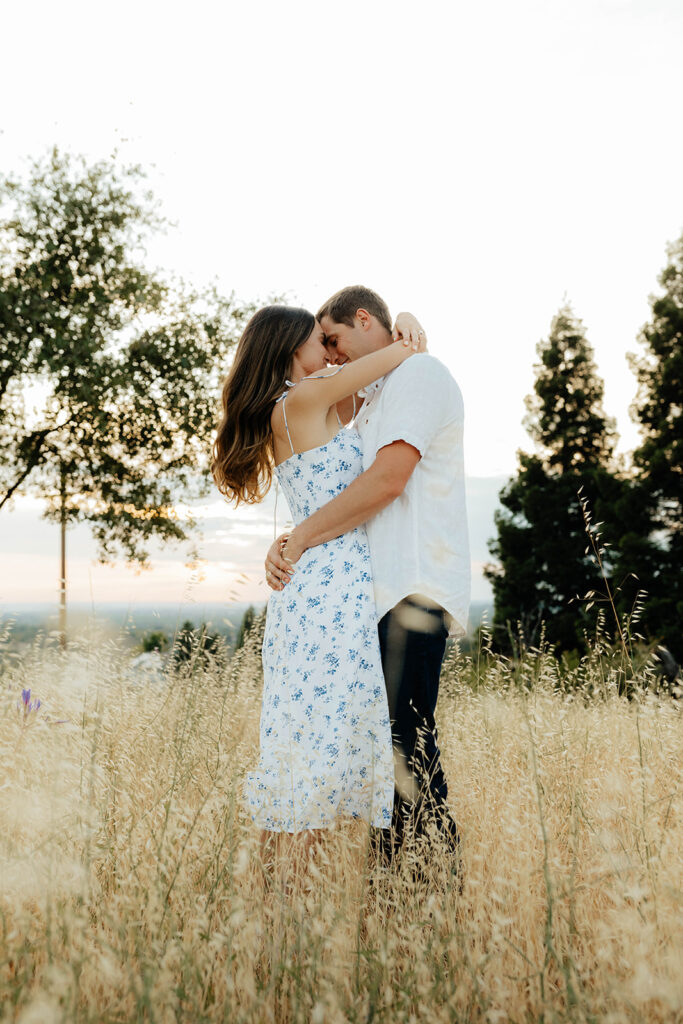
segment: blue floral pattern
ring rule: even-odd
[[[341,817],[360,818],[377,827],[389,827],[393,797],[393,755],[388,707],[380,655],[368,543],[363,527],[304,552],[289,585],[269,598],[263,649],[264,685],[260,730],[260,759],[257,769],[246,777],[245,796],[253,819],[262,829],[291,832],[330,827]],[[347,487],[362,471],[361,440],[355,428],[343,428],[328,444],[290,457],[275,469],[295,522],[300,522]]]

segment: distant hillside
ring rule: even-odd
[[[124,645],[136,646],[146,633],[160,631],[172,638],[186,620],[197,626],[205,622],[212,631],[223,635],[230,644],[234,642],[248,603],[218,604],[186,604],[182,606],[167,604],[140,604],[134,606],[116,603],[99,605],[94,610],[90,604],[74,603],[68,609],[69,632],[76,637],[82,637],[95,627],[99,634],[119,639]],[[0,624],[11,623],[11,634],[14,640],[24,644],[32,641],[39,633],[48,634],[58,628],[57,605],[44,604],[0,605]]]
[[[470,606],[469,629],[470,634],[474,633],[481,623],[485,615],[489,624],[491,623],[494,609],[493,602],[485,601],[473,601]]]
[[[171,604],[140,604],[135,606],[118,603],[99,605],[94,610],[90,604],[75,603],[68,608],[69,630],[74,637],[82,637],[94,628],[102,635],[118,639],[127,646],[136,646],[147,632],[160,631],[172,638],[185,621],[191,621],[196,627],[205,622],[212,631],[223,635],[231,645],[235,640],[248,602],[227,604],[215,603],[175,605]],[[43,604],[0,605],[0,625],[11,623],[11,633],[13,640],[23,645],[32,642],[39,633],[46,634],[56,630],[58,625],[57,605]],[[485,613],[491,621],[493,610],[492,603],[485,601],[473,601],[470,608],[470,634],[475,632]]]

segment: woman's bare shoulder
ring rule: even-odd
[[[271,431],[276,435],[285,434],[284,405],[284,400],[278,400],[272,409],[270,420]],[[287,396],[287,400],[289,400],[289,396]]]

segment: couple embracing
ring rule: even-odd
[[[263,646],[264,684],[258,766],[246,778],[245,799],[264,842],[276,833],[304,843],[347,819],[361,819],[374,829],[375,846],[389,863],[411,838],[437,831],[457,872],[460,836],[449,808],[434,716],[447,637],[464,635],[468,612],[470,572],[463,471],[463,405],[460,389],[446,367],[426,351],[425,333],[411,314],[400,314],[393,328],[386,303],[369,288],[349,286],[328,299],[316,316],[302,309],[270,305],[255,314],[242,335],[222,395],[223,416],[214,446],[213,475],[221,492],[235,502],[261,501],[275,474],[287,498],[295,528],[273,543],[266,560],[266,577],[271,588]]]

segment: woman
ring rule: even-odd
[[[285,590],[270,595],[263,647],[264,684],[258,768],[248,776],[244,792],[253,818],[262,830],[262,840],[272,833],[307,834],[334,826],[340,819],[359,818],[376,827],[390,826],[393,797],[393,756],[387,701],[381,667],[368,546],[363,526],[307,552],[297,562],[295,575]],[[323,330],[310,312],[278,305],[257,311],[244,331],[222,393],[223,416],[214,446],[213,475],[221,493],[237,503],[261,501],[271,483],[273,469],[286,495],[294,521],[298,522],[332,499],[363,471],[360,438],[354,428],[343,429],[336,406],[394,368],[424,345],[404,340],[342,366],[328,367]],[[395,331],[409,336],[415,319],[404,314]]]

